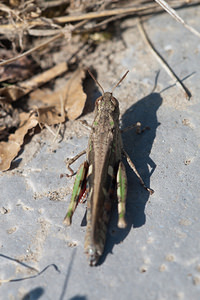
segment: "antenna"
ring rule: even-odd
[[[123,81],[127,74],[128,74],[129,70],[128,70],[119,81],[113,88],[111,93],[112,95],[114,91],[117,86],[119,86],[119,84]]]
[[[94,76],[88,68],[88,72],[97,85],[98,85],[103,93],[103,96],[105,92],[104,91],[102,87],[95,77]]]

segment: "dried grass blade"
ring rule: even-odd
[[[200,38],[200,32],[195,29],[191,26],[186,23],[176,12],[173,8],[170,7],[166,1],[162,0],[155,0],[158,4],[172,16],[176,21],[180,23],[191,32]]]

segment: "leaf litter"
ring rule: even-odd
[[[18,154],[23,144],[25,135],[27,134],[29,130],[35,128],[38,124],[43,125],[47,125],[49,126],[65,122],[66,119],[73,120],[77,118],[82,114],[85,103],[87,97],[83,89],[82,82],[85,76],[85,70],[81,69],[78,69],[61,89],[52,93],[48,95],[40,89],[35,90],[30,96],[29,106],[30,105],[34,106],[34,98],[40,101],[42,105],[36,108],[35,108],[34,112],[28,113],[22,113],[19,115],[20,119],[20,124],[18,129],[16,129],[15,133],[9,135],[8,141],[4,141],[0,142],[0,170],[5,171],[9,169],[12,161]]]

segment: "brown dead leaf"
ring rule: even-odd
[[[15,133],[10,135],[9,138],[8,142],[0,142],[0,169],[1,171],[5,171],[9,169],[12,161],[17,155],[22,145],[24,140],[24,136],[27,134],[28,130],[34,128],[38,123],[37,117],[33,114],[31,115],[27,113],[21,113],[20,116],[21,122],[20,126],[15,132]]]
[[[58,112],[54,106],[49,106],[47,107],[42,107],[37,109],[38,115],[38,122],[41,124],[46,124],[50,126],[51,125],[62,123],[65,121],[65,116],[59,112]]]
[[[64,108],[67,119],[73,120],[77,118],[82,114],[85,103],[87,96],[83,90],[82,82],[85,76],[85,69],[78,69],[61,89],[52,93],[47,95],[47,93],[39,89],[36,90],[30,94],[32,101],[37,100],[41,101],[51,108],[55,107],[55,119],[58,112],[61,114],[63,106]],[[53,124],[57,124],[53,119],[53,113],[51,116],[51,121],[48,120],[48,118],[43,119],[43,122],[49,124],[49,125]]]
[[[69,120],[74,120],[80,116],[82,114],[85,103],[87,96],[84,92],[83,89],[82,82],[85,77],[85,70],[81,69],[79,69],[73,74],[72,78],[68,81],[64,90],[64,94],[63,97],[65,101],[65,109],[67,116]]]
[[[4,171],[9,169],[12,161],[17,155],[24,141],[24,137],[30,129],[34,128],[38,123],[43,124],[52,125],[64,122],[65,120],[65,114],[71,120],[78,118],[81,114],[83,110],[85,103],[86,99],[86,95],[83,90],[82,81],[85,76],[85,71],[82,69],[78,69],[73,75],[63,88],[49,95],[46,93],[38,89],[31,96],[33,97],[37,95],[36,99],[41,101],[48,106],[43,106],[36,109],[38,116],[33,113],[31,115],[27,113],[20,113],[20,124],[19,128],[14,132],[16,133],[10,135],[8,142],[0,142],[0,170]]]

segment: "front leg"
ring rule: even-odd
[[[75,210],[82,195],[83,195],[85,186],[88,169],[89,164],[88,163],[86,160],[80,167],[77,173],[74,184],[73,188],[72,195],[69,207],[66,215],[63,222],[64,222],[64,224],[68,226],[71,225],[71,222],[73,214]]]

